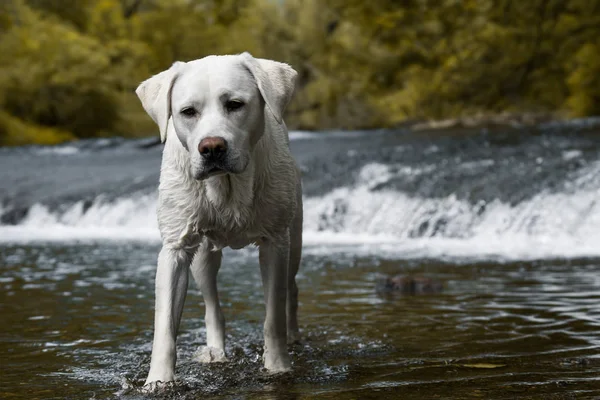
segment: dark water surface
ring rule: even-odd
[[[261,371],[261,332],[263,308],[256,251],[227,252],[219,280],[227,323],[228,339],[227,352],[231,362],[206,366],[190,361],[194,350],[205,342],[201,297],[192,285],[187,301],[178,346],[178,386],[159,397],[182,399],[218,398],[279,399],[329,398],[333,399],[520,398],[592,399],[600,396],[600,258],[519,262],[467,262],[429,259],[395,260],[368,256],[354,257],[341,254],[307,255],[298,280],[301,292],[301,327],[305,343],[293,347],[294,372],[272,377]],[[57,245],[5,245],[0,250],[5,265],[0,282],[2,381],[0,399],[68,398],[142,398],[133,387],[141,385],[148,370],[153,318],[153,280],[157,245],[92,243],[71,246]],[[373,288],[382,275],[400,273],[441,279],[445,286],[442,294],[414,296],[378,295]]]
[[[191,361],[193,352],[205,342],[201,294],[192,286],[188,296],[178,343],[177,386],[152,398],[191,399],[600,399],[600,135],[599,120],[547,125],[526,129],[451,131],[433,133],[385,132],[292,133],[290,146],[304,173],[304,255],[299,276],[302,345],[292,346],[293,373],[271,376],[261,370],[263,306],[256,250],[226,251],[218,280],[227,323],[227,364],[201,365]],[[153,326],[154,276],[160,243],[156,221],[156,195],[161,149],[145,140],[100,139],[49,147],[0,148],[0,399],[146,399],[138,390],[148,373]],[[421,295],[378,294],[375,289],[382,277],[398,274],[442,281],[442,293]]]

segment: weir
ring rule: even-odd
[[[318,133],[291,132],[292,148],[303,171],[305,228],[304,241],[309,246],[332,244],[370,251],[392,251],[395,257],[413,254],[420,256],[459,256],[523,258],[600,255],[600,203],[600,161],[593,136],[580,135],[566,124],[562,132],[553,125],[541,134],[476,132],[457,138],[447,134],[419,135],[404,131]],[[48,241],[101,239],[159,241],[156,219],[156,194],[161,147],[146,147],[147,140],[100,139],[53,147],[3,149],[2,165],[20,157],[28,159],[21,169],[4,169],[1,190],[6,193],[0,211],[0,241]]]

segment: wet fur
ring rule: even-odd
[[[274,61],[257,59],[245,53],[237,56],[213,56],[187,63],[175,63],[171,68],[143,82],[136,91],[144,107],[160,128],[162,140],[166,142],[163,154],[159,190],[158,217],[163,246],[159,255],[156,282],[155,328],[150,372],[146,381],[147,387],[156,387],[156,383],[175,380],[176,339],[190,271],[203,294],[206,308],[207,345],[199,350],[197,359],[203,362],[225,361],[224,319],[218,300],[216,276],[221,263],[221,249],[225,247],[240,248],[257,243],[266,305],[264,362],[268,371],[277,372],[290,370],[287,342],[297,339],[297,290],[295,279],[300,260],[302,241],[302,197],[299,171],[290,153],[288,133],[281,116],[293,92],[296,73],[291,67]],[[250,122],[241,125],[235,120],[239,117],[206,107],[206,123],[195,125],[186,132],[188,122],[180,116],[170,116],[179,99],[170,97],[193,94],[187,86],[173,89],[185,73],[190,78],[207,76],[209,81],[198,85],[210,88],[211,82],[239,82],[242,93],[252,93],[244,118]],[[196,150],[200,140],[215,133],[226,135],[231,144],[231,166],[244,171],[211,176],[202,180],[202,160]],[[199,103],[219,104],[220,97],[207,97]]]
[[[272,116],[266,112],[265,117],[271,120],[261,138],[257,143],[249,165],[243,173],[220,175],[199,182],[191,176],[187,150],[176,140],[167,141],[164,151],[159,189],[158,219],[163,243],[169,247],[185,249],[198,244],[201,238],[196,236],[203,231],[208,231],[208,239],[216,248],[220,249],[230,244],[222,242],[223,238],[230,238],[248,235],[250,240],[246,245],[256,241],[263,237],[275,237],[289,227],[301,203],[300,173],[289,151],[285,126],[277,126]]]

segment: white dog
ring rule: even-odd
[[[296,71],[286,64],[252,57],[248,52],[240,55],[212,56],[185,63],[177,62],[169,69],[142,82],[136,90],[145,110],[159,126],[162,142],[166,141],[162,161],[159,191],[158,219],[163,245],[159,255],[156,279],[155,327],[150,369],[146,384],[171,381],[175,379],[176,338],[187,289],[189,268],[203,295],[206,311],[207,346],[198,350],[196,358],[201,362],[225,361],[224,317],[219,304],[216,281],[224,246],[238,249],[253,243],[259,245],[259,256],[266,308],[264,328],[264,367],[273,373],[291,369],[287,343],[298,338],[296,276],[300,263],[302,240],[302,202],[300,174],[289,150],[289,139],[282,115],[294,91]]]

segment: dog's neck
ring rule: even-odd
[[[210,177],[202,181],[203,191],[210,203],[216,206],[235,205],[240,205],[251,206],[254,197],[255,161],[251,160],[243,173],[237,174],[226,174]]]

